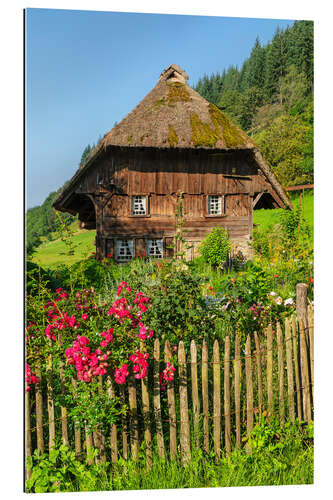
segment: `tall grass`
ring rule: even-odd
[[[66,491],[89,491],[192,488],[213,487],[313,484],[313,447],[312,440],[306,439],[304,433],[289,425],[289,430],[277,439],[272,433],[275,444],[271,439],[262,446],[248,454],[244,449],[232,451],[228,456],[224,452],[221,459],[217,459],[214,453],[206,454],[200,449],[192,451],[191,460],[185,467],[182,463],[180,457],[170,461],[161,459],[155,447],[153,454],[153,463],[151,469],[147,468],[144,449],[140,450],[138,461],[120,459],[115,463],[108,462],[89,466],[84,462],[76,460],[73,452],[61,450],[59,454],[59,463],[50,460],[46,454],[34,458],[34,468],[36,480],[27,481],[27,492]],[[58,480],[56,490],[50,479],[52,476]],[[265,433],[258,437],[265,440]],[[42,484],[42,490],[38,485]]]

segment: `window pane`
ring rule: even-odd
[[[163,240],[161,239],[149,239],[151,240],[147,240],[147,255],[148,257],[161,258],[163,257]]]
[[[135,215],[146,215],[146,198],[147,197],[139,195],[141,196],[133,196],[132,199],[132,214]]]
[[[221,206],[222,208],[222,202],[221,204],[222,197],[219,195],[212,195],[208,196],[208,213],[212,215],[217,215],[222,213]]]
[[[133,256],[133,240],[129,240],[123,239],[125,240],[117,240],[117,255],[116,253],[117,260],[122,261],[126,261],[130,260]]]

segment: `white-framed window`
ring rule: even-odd
[[[134,195],[136,196],[132,196],[132,215],[146,215],[147,213],[147,203],[146,196],[142,195]]]
[[[208,198],[208,214],[211,215],[222,215],[222,196],[220,195],[209,195]]]
[[[147,242],[147,257],[160,258],[164,257],[163,256],[163,240],[161,239],[148,239]]]
[[[116,257],[117,261],[124,262],[128,261],[132,259],[134,255],[134,244],[133,240],[127,239],[118,239],[116,245]]]

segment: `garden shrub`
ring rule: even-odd
[[[209,263],[215,267],[219,267],[227,260],[229,253],[231,249],[231,242],[228,236],[227,230],[221,227],[216,227],[208,234],[201,244],[199,248],[201,255],[204,257],[205,261]]]
[[[49,289],[55,290],[55,284],[53,278],[49,272],[33,262],[27,259],[26,264],[26,289],[27,293],[32,293],[34,289],[38,289],[39,283],[42,281]]]
[[[169,340],[171,344],[178,344],[180,340],[184,341],[185,346],[189,346],[190,340],[201,338],[203,334],[208,335],[211,331],[212,327],[212,323],[208,307],[204,299],[202,287],[203,283],[203,279],[194,273],[190,266],[182,261],[171,263],[159,263],[162,267],[153,275],[157,280],[155,286],[151,286],[150,293],[153,307],[147,312],[147,316],[153,329],[157,332],[159,337],[165,340]]]

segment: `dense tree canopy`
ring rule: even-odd
[[[297,21],[285,30],[277,29],[271,42],[262,47],[258,36],[248,59],[244,61],[240,70],[233,65],[223,72],[201,78],[195,88],[201,95],[218,106],[236,123],[252,137],[262,149],[283,185],[288,185],[313,181],[313,21]]]

